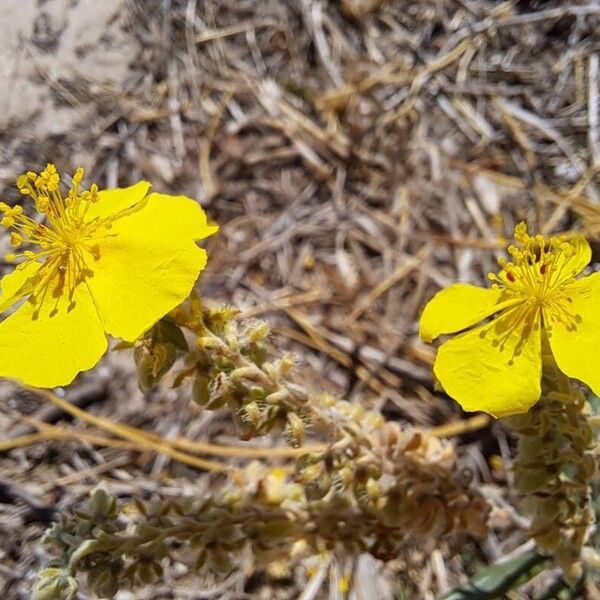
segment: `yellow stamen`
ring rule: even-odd
[[[569,289],[580,269],[571,260],[577,253],[576,244],[565,236],[544,237],[540,235],[529,236],[525,223],[519,223],[515,229],[514,237],[517,244],[508,247],[509,261],[503,258],[498,259],[499,273],[489,273],[488,277],[493,283],[491,287],[504,290],[508,298],[523,301],[523,310],[527,313],[531,314],[541,309],[545,328],[550,329],[552,323],[560,321],[574,328],[578,322],[578,317],[570,308],[571,301]]]
[[[40,174],[28,172],[17,179],[17,186],[22,195],[30,197],[37,211],[46,215],[46,223],[39,223],[25,214],[20,204],[12,207],[0,201],[0,224],[11,231],[11,245],[16,248],[26,244],[30,249],[18,253],[9,253],[5,258],[9,261],[25,259],[24,263],[34,261],[44,263],[37,276],[37,282],[31,298],[34,302],[44,297],[49,293],[57,297],[65,291],[72,298],[75,287],[92,274],[86,266],[88,255],[94,260],[98,260],[98,240],[108,235],[105,231],[110,228],[113,217],[102,219],[86,219],[89,205],[98,201],[98,187],[94,184],[87,190],[79,190],[85,172],[80,166],[73,177],[73,187],[64,198],[60,188],[61,178],[54,164],[48,164]]]

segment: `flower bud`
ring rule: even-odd
[[[76,596],[78,589],[77,581],[65,570],[60,568],[46,568],[39,573],[32,591],[32,600],[72,600]]]

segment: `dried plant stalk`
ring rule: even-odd
[[[524,507],[532,518],[530,534],[536,541],[541,550],[549,552],[563,570],[567,579],[573,583],[582,576],[581,553],[594,518],[591,506],[590,485],[596,471],[596,463],[593,454],[593,433],[587,415],[587,403],[585,397],[557,367],[551,354],[546,352],[544,359],[541,400],[526,413],[508,418],[504,421],[519,435],[518,453],[513,466],[515,487],[525,495]]]
[[[171,374],[176,385],[188,385],[196,403],[209,409],[229,407],[244,439],[279,431],[292,446],[300,446],[309,431],[327,440],[324,447],[298,457],[292,469],[270,469],[254,461],[220,491],[204,499],[135,501],[135,509],[119,504],[103,490],[96,490],[87,505],[51,528],[45,538],[58,549],[58,559],[39,574],[34,597],[38,599],[70,598],[77,588],[77,574],[85,574],[90,590],[105,597],[114,595],[120,586],[146,583],[162,573],[163,558],[175,552],[169,542],[176,541],[194,553],[195,565],[226,572],[232,569],[241,552],[250,549],[258,563],[266,565],[289,555],[292,561],[304,555],[329,551],[354,555],[365,551],[380,559],[392,559],[416,542],[423,546],[449,534],[486,535],[489,506],[457,465],[452,445],[424,432],[405,430],[356,405],[322,393],[314,393],[292,379],[293,357],[269,360],[265,341],[269,327],[263,322],[238,320],[236,310],[205,308],[196,298],[157,325],[135,349],[142,385],[155,385],[181,356],[183,364]],[[195,334],[194,348],[189,351],[182,327]]]

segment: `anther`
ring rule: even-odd
[[[79,185],[83,179],[84,174],[84,170],[82,167],[78,167],[73,177],[73,182],[75,186]]]
[[[96,203],[99,199],[98,194],[98,188],[97,184],[93,183],[90,188],[90,200],[92,203]]]
[[[11,245],[16,248],[20,246],[23,242],[24,240],[22,236],[18,233],[14,232],[11,233],[10,241]]]
[[[48,197],[44,196],[38,196],[38,197],[35,202],[36,208],[39,212],[43,213],[47,213],[49,208],[50,202]]]

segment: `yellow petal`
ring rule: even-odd
[[[184,197],[174,197],[152,194],[139,208],[117,220],[109,231],[109,236],[99,241],[99,259],[86,264],[94,273],[88,280],[101,319],[107,332],[128,341],[134,341],[161,318],[187,298],[200,272],[206,264],[206,252],[198,247],[194,240],[212,234],[217,228],[206,225],[206,218],[198,203]]]
[[[434,366],[434,373],[447,393],[467,411],[483,411],[497,417],[525,412],[540,398],[541,360],[541,338],[539,320],[535,312],[527,311],[521,306],[507,311],[489,323],[449,340],[439,347]]]
[[[147,235],[174,235],[181,238],[188,237],[195,240],[203,239],[217,232],[219,228],[217,225],[207,223],[207,217],[205,212],[195,200],[185,196],[174,196],[165,194],[151,193],[140,207],[143,212],[144,223]]]
[[[144,181],[140,181],[134,185],[124,188],[117,188],[102,190],[98,192],[98,200],[94,203],[90,203],[86,212],[86,221],[90,221],[98,217],[103,218],[117,214],[134,206],[146,197],[151,186],[150,182]]]
[[[580,235],[576,235],[567,241],[574,252],[570,257],[568,252],[561,252],[557,254],[556,261],[553,265],[551,272],[551,277],[550,286],[554,286],[580,274],[591,261],[592,254],[590,246],[586,238]]]
[[[0,376],[18,379],[27,384],[39,387],[53,387],[70,383],[78,373],[94,366],[106,350],[107,341],[90,293],[85,285],[80,285],[75,288],[72,300],[67,297],[53,298],[51,292],[47,293],[38,307],[26,300],[15,312],[0,323]]]
[[[484,319],[509,305],[514,304],[515,300],[503,301],[503,290],[484,288],[462,283],[456,283],[438,292],[426,305],[421,316],[419,326],[419,335],[425,342],[430,342],[441,334],[453,333],[467,328],[480,322]]]
[[[1,292],[0,299],[0,312],[4,311],[11,306],[21,298],[29,293],[29,284],[32,283],[31,279],[37,272],[42,264],[34,261],[30,261],[18,266],[10,273],[4,276],[0,281],[0,288]]]
[[[595,273],[571,284],[566,288],[571,302],[565,299],[563,305],[566,311],[559,313],[545,311],[544,315],[550,346],[558,367],[567,375],[578,379],[590,386],[596,395],[600,395],[600,369],[598,363],[598,350],[600,346],[600,273]]]

